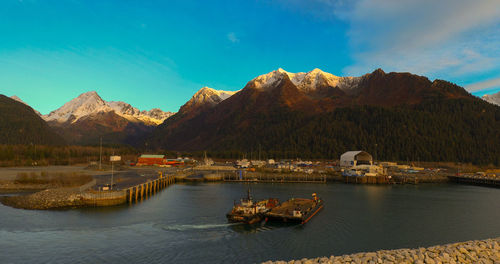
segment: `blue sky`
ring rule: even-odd
[[[290,72],[307,71],[318,68],[339,76],[359,76],[380,67],[387,71],[405,71],[455,82],[477,95],[500,91],[500,4],[495,0],[445,0],[441,1],[419,0],[350,0],[300,0],[162,1],[119,0],[114,1],[54,0],[2,0],[0,4],[0,94],[16,95],[44,114],[56,109],[66,102],[84,92],[95,90],[106,100],[125,101],[142,110],[158,107],[164,110],[175,111],[203,86],[226,90],[239,90],[252,78],[281,67]]]

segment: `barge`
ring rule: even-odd
[[[246,198],[242,198],[239,203],[235,203],[232,209],[226,216],[229,222],[239,222],[249,224],[253,224],[261,222],[264,218],[265,213],[269,212],[272,208],[276,207],[279,203],[278,199],[273,198],[257,201],[255,202],[250,194],[250,190],[248,190]]]
[[[265,213],[266,221],[294,222],[304,224],[306,223],[324,207],[323,200],[318,197],[315,193],[312,193],[313,199],[293,198],[289,200],[284,202]]]

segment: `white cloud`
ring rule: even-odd
[[[487,90],[487,89],[500,87],[500,78],[493,78],[495,79],[490,79],[488,80],[475,83],[468,85],[465,88],[469,91],[471,92],[483,90]]]
[[[500,66],[500,39],[499,35],[500,13],[500,6],[496,0],[480,0],[476,1],[460,0],[410,0],[402,1],[380,0],[376,1],[368,0],[359,0],[355,5],[348,9],[336,11],[338,17],[349,22],[349,28],[348,35],[355,63],[344,70],[349,74],[360,74],[377,67],[387,68],[391,70],[406,71],[443,77],[458,77],[465,74],[496,69]]]
[[[233,43],[238,43],[240,40],[239,39],[234,32],[231,32],[226,35],[228,36],[226,36],[229,41]]]
[[[473,79],[484,73],[500,72],[500,4],[498,0],[356,0],[312,0],[308,1],[292,0],[283,1],[283,4],[291,5],[301,12],[305,12],[324,19],[338,19],[346,23],[348,28],[346,34],[353,63],[344,69],[345,74],[360,75],[379,67],[387,71],[407,71],[432,77],[457,80]]]

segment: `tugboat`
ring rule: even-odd
[[[309,220],[323,208],[323,200],[318,197],[315,192],[312,195],[312,199],[296,198],[292,198],[273,208],[265,214],[266,221],[297,222],[303,224],[307,223]]]
[[[240,203],[235,204],[230,212],[226,215],[229,222],[239,222],[248,224],[252,224],[257,223],[262,221],[265,213],[266,213],[279,204],[278,200],[274,198],[270,198],[268,199],[255,202],[250,194],[250,189],[247,192],[247,197],[240,200]]]

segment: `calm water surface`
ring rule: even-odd
[[[397,248],[427,246],[465,240],[500,237],[500,189],[450,184],[406,186],[381,186],[330,184],[236,184],[178,184],[171,186],[152,198],[138,204],[117,207],[54,211],[31,211],[14,209],[0,205],[0,253],[1,263],[215,263],[252,263],[269,260],[286,260]],[[305,226],[262,225],[252,228],[238,224],[227,224],[225,215],[235,201],[244,195],[249,186],[256,198],[274,197],[285,200],[291,197],[310,197],[312,192],[318,193],[325,201],[325,208]]]

